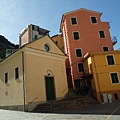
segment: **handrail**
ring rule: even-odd
[[[39,97],[34,98],[31,102],[28,103],[31,103],[37,99]]]
[[[112,41],[113,42],[117,42],[117,40],[116,36],[113,36]]]
[[[61,92],[64,93],[67,89],[68,87],[67,87]]]

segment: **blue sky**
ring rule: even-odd
[[[118,41],[118,43],[114,46],[115,50],[120,48],[120,0],[0,0],[0,35],[2,35],[6,37],[7,39],[13,43],[18,44],[19,42],[19,33],[29,24],[34,24],[39,26],[48,30],[50,30],[50,36],[52,36],[59,33],[60,22],[63,14],[67,12],[75,10],[80,8],[84,8],[103,13],[100,20],[110,22],[111,29],[110,27],[110,29],[111,37],[116,36]]]

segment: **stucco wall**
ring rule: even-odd
[[[64,54],[56,45],[50,38],[51,37],[48,37],[47,35],[43,37],[25,46],[29,47],[40,50],[47,52],[46,51],[44,47],[45,43],[46,44],[48,45],[50,49],[49,52],[62,55],[64,56]]]
[[[103,52],[90,54],[90,56],[85,62],[85,64],[87,68],[86,68],[89,72],[87,73],[91,73],[93,76],[92,80],[91,81],[93,91],[99,102],[102,102],[102,97],[100,96],[104,93],[106,94],[110,94],[112,95],[112,99],[114,102],[115,98],[114,94],[118,94],[118,99],[120,99],[120,70],[120,63],[119,59],[120,55],[120,51],[111,51],[109,52]],[[110,73],[115,73],[113,72],[117,73],[118,77],[118,79],[119,83],[112,83],[112,82],[111,78]],[[108,55],[113,55],[114,60],[115,64],[113,65],[108,65],[107,59],[106,56]],[[90,66],[90,71],[88,70],[89,68]],[[91,60],[91,61],[88,60],[92,59]]]
[[[114,51],[113,46],[111,39],[109,30],[109,26],[108,22],[101,22],[100,15],[101,17],[101,13],[87,10],[82,9],[78,10],[77,10],[64,14],[62,21],[63,19],[61,26],[62,32],[67,32],[67,35],[63,33],[63,37],[65,41],[66,40],[68,44],[65,44],[66,51],[68,48],[69,50],[69,58],[71,66],[72,75],[73,79],[77,79],[83,75],[80,73],[78,73],[77,64],[79,62],[83,60],[81,58],[77,58],[75,54],[75,49],[77,48],[81,48],[83,56],[82,57],[88,52],[98,52],[103,51],[102,47],[104,46],[108,46],[110,51]],[[74,40],[73,36],[73,32],[77,32],[75,31],[79,32],[79,35],[80,39],[78,40]],[[99,30],[104,30],[105,34],[105,38],[100,38],[99,35]],[[71,22],[71,18],[75,18],[77,19],[77,23],[76,25],[72,25]],[[96,17],[97,21],[97,23],[93,24],[91,21],[91,17],[93,16]],[[66,26],[66,30],[65,28]]]
[[[66,71],[65,70],[65,62],[63,58],[61,59],[56,57],[44,56],[36,54],[35,55],[35,50],[32,54],[28,53],[26,53],[26,67],[27,71],[26,76],[26,91],[27,95],[26,97],[27,103],[32,102],[30,101],[34,100],[34,102],[41,101],[41,102],[46,101],[45,81],[45,79],[46,71],[49,70],[52,72],[54,78],[55,86],[56,98],[58,99],[64,97],[64,96],[67,92],[68,89],[67,88]],[[38,97],[37,98],[37,99],[34,98]]]
[[[2,62],[0,64],[0,106],[8,106],[19,105],[23,105],[24,101],[23,103],[23,83],[22,79],[23,81],[22,66],[22,55],[20,51],[17,51],[14,55],[10,56]],[[19,67],[19,79],[15,79],[15,68],[18,67]],[[9,83],[5,84],[5,73],[8,72],[8,82]]]
[[[60,48],[63,52],[64,51],[64,47],[63,49],[64,45],[62,35],[57,35],[53,37],[52,38],[55,43],[57,41],[58,44],[57,44]]]
[[[23,35],[20,36],[20,45],[22,46],[27,43],[29,42],[28,37],[28,33],[29,35],[28,30],[27,28]]]
[[[97,81],[99,80],[100,87],[100,91],[104,91],[119,90],[120,88],[120,83],[115,84],[112,84],[111,78],[110,75],[111,72],[117,72],[118,74],[118,80],[120,77],[120,68],[119,63],[120,65],[119,57],[119,53],[115,54],[117,53],[114,54],[114,53],[111,54],[110,52],[110,55],[114,55],[115,65],[107,65],[107,61],[106,56],[108,56],[104,54],[102,55],[98,55],[94,56],[95,62],[96,60],[95,64],[98,76],[98,80]],[[120,82],[120,80],[118,81]]]

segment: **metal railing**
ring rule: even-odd
[[[53,101],[39,105],[36,110],[35,108],[34,111],[45,112],[56,112],[54,111],[58,112],[56,111],[69,110],[73,110],[85,107],[87,106],[87,99],[85,98],[77,98],[73,100],[56,101]]]
[[[36,97],[30,102],[28,103],[33,103],[38,97]]]
[[[113,44],[116,44],[117,43],[117,39],[116,36],[113,36],[112,39]]]

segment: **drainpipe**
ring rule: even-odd
[[[23,78],[23,98],[24,102],[23,109],[25,112],[25,83],[24,70],[24,52],[22,50],[22,66]]]

